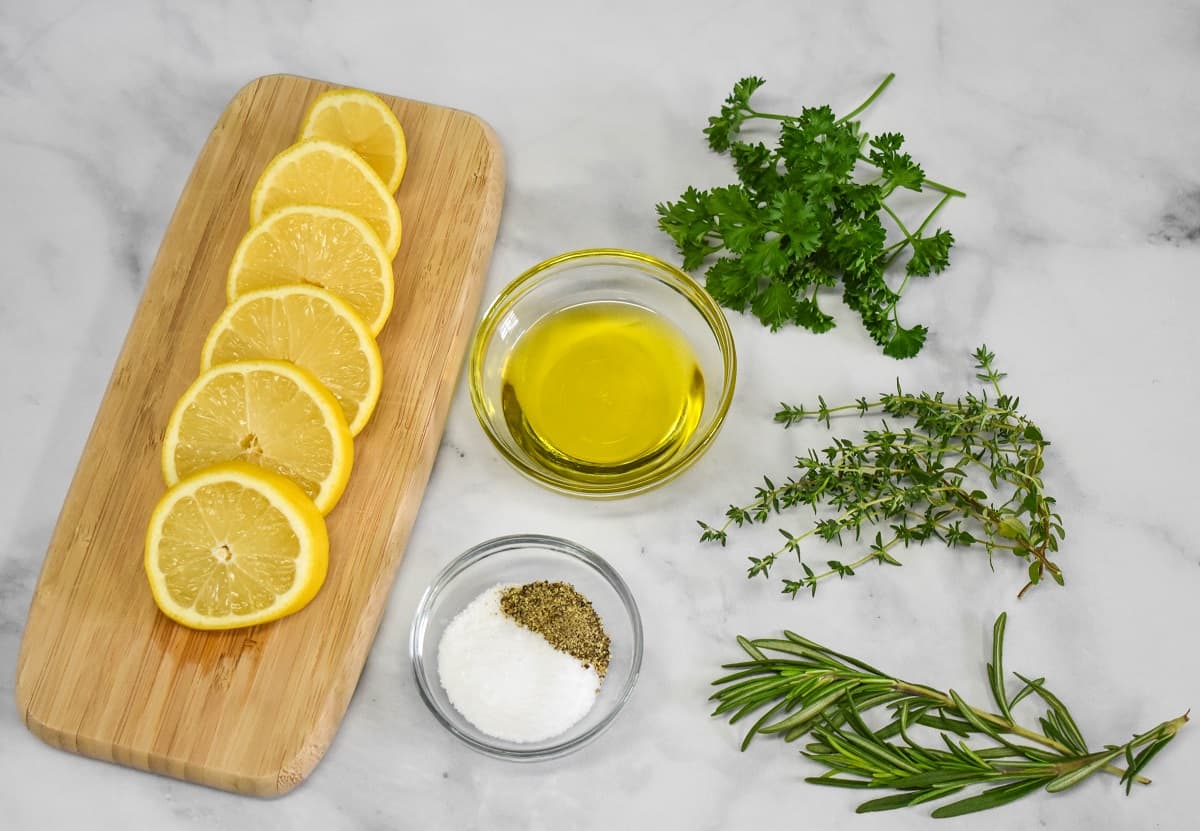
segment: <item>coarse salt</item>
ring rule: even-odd
[[[525,628],[504,613],[500,604],[501,595],[512,584],[499,584],[481,593],[451,620],[444,631],[438,647],[438,670],[441,683],[455,709],[479,730],[495,738],[520,743],[538,742],[562,734],[586,715],[595,702],[600,682],[598,672],[566,653],[554,648],[542,635]]]

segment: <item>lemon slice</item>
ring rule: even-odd
[[[237,248],[228,274],[227,295],[231,303],[248,291],[290,284],[309,284],[327,289],[349,303],[367,323],[374,336],[381,330],[393,306],[394,280],[391,258],[372,229],[359,217],[339,209],[317,206],[292,206],[278,210],[250,229]]]
[[[322,289],[299,284],[247,293],[227,307],[211,329],[202,349],[201,361],[202,371],[218,364],[255,359],[287,360],[310,372],[334,395],[342,409],[351,435],[357,435],[367,423],[378,401],[382,384],[382,361],[379,349],[366,324],[345,301]]]
[[[312,501],[288,479],[244,462],[229,462],[202,470],[178,482],[162,497],[152,513],[146,536],[144,565],[155,602],[168,617],[188,627],[199,629],[227,629],[269,622],[301,610],[315,595],[325,579],[328,562],[328,538],[324,520]]]
[[[300,140],[315,138],[330,140],[347,146],[363,157],[380,176],[390,192],[394,193],[400,185],[407,165],[407,154],[405,134],[393,110],[379,97],[366,91],[351,89],[339,89],[324,93],[318,97],[308,112],[302,124],[299,135]]]
[[[390,258],[394,258],[401,242],[401,217],[395,200],[380,177],[362,157],[346,146],[322,139],[311,139],[294,144],[277,155],[267,166],[252,192],[250,208],[251,224],[257,224],[273,211],[291,205],[320,205],[343,209],[363,219],[376,232]]]
[[[163,443],[163,473],[168,486],[201,469],[223,461],[242,460],[279,473],[293,481],[313,500],[322,515],[329,512],[342,494],[352,468],[353,442],[339,402],[309,372],[283,360],[255,360],[219,364],[201,374],[178,401],[168,423]]]

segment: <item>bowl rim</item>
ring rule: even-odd
[[[444,566],[420,597],[414,614],[409,637],[409,657],[420,695],[435,719],[452,734],[478,752],[505,760],[532,762],[558,758],[579,749],[596,738],[610,726],[630,698],[640,674],[644,645],[644,636],[640,614],[634,596],[621,576],[607,561],[586,547],[561,537],[539,534],[511,534],[488,539],[471,547]],[[486,734],[471,735],[454,724],[436,701],[431,686],[434,681],[426,673],[436,668],[427,668],[425,654],[421,646],[428,628],[431,609],[438,596],[463,572],[487,558],[515,550],[527,550],[532,548],[572,557],[600,574],[619,597],[628,615],[632,630],[631,658],[629,675],[608,712],[593,726],[578,736],[543,747],[516,750],[498,746],[482,737]]]
[[[736,347],[728,321],[720,307],[706,290],[686,272],[652,255],[628,249],[614,248],[588,248],[563,253],[535,264],[506,285],[488,307],[476,329],[471,343],[468,373],[468,384],[472,406],[477,420],[494,448],[521,474],[556,492],[589,499],[616,499],[643,493],[660,486],[675,478],[697,461],[715,440],[723,425],[731,405],[736,385],[737,371]],[[572,483],[541,468],[527,463],[525,457],[510,450],[492,426],[482,388],[482,368],[486,345],[506,312],[525,295],[531,286],[544,272],[564,264],[605,258],[620,260],[654,269],[685,297],[706,322],[722,356],[723,384],[714,419],[705,432],[692,447],[663,466],[622,485]]]

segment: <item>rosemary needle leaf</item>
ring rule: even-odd
[[[1189,720],[1189,713],[1163,722],[1123,743],[1091,753],[1065,703],[1045,688],[1044,679],[1016,676],[1025,684],[1012,699],[1005,698],[1002,674],[1005,615],[999,616],[994,627],[988,677],[1003,712],[995,714],[969,704],[959,693],[904,681],[790,631],[781,639],[738,640],[754,660],[727,666],[739,670],[716,681],[717,714],[735,720],[766,706],[767,710],[744,735],[743,751],[756,735],[776,733],[789,741],[811,736],[801,753],[826,771],[805,781],[830,787],[887,789],[898,792],[865,802],[856,809],[862,813],[902,808],[940,800],[971,787],[978,792],[934,810],[933,817],[951,817],[1001,806],[1042,788],[1051,793],[1067,789],[1100,772],[1116,776],[1129,794],[1134,784],[1149,783],[1139,774]],[[1041,732],[1016,722],[1012,710],[1027,696],[1037,695],[1049,708],[1040,720]],[[872,729],[868,713],[881,709],[889,715],[881,729]],[[1114,765],[1123,758],[1125,769]]]
[[[1046,784],[1046,790],[1051,793],[1063,791],[1077,784],[1086,778],[1107,765],[1124,753],[1126,747],[1113,747],[1109,752],[1095,755],[1090,761],[1070,771],[1063,773]]]
[[[808,783],[831,787],[836,787],[850,789],[862,789],[871,787],[871,783],[863,780],[853,780],[829,776],[823,776],[821,777],[809,777],[804,780]]]
[[[810,724],[828,708],[840,700],[853,685],[852,681],[846,681],[831,687],[832,691],[796,713],[777,723],[760,728],[759,733],[771,733],[786,732],[798,727]]]
[[[1036,691],[1037,686],[1045,683],[1045,678],[1038,678],[1026,683],[1010,701],[1010,707],[1015,707],[1026,697]]]
[[[762,653],[746,638],[739,636],[738,638],[738,642],[742,647],[754,660],[759,661],[765,660]]]
[[[992,660],[987,666],[989,681],[993,696],[1001,714],[1011,721],[1011,714],[1005,686],[1005,677],[1003,669],[1002,656],[1004,634],[1006,623],[1006,613],[1001,613],[997,618],[993,630],[993,643]]]
[[[908,776],[895,777],[887,781],[888,786],[897,789],[906,790],[927,788],[933,786],[949,786],[952,782],[957,786],[964,786],[973,782],[975,777],[960,767],[954,766],[947,769],[930,770]]]
[[[786,706],[787,702],[785,699],[777,704],[755,722],[747,732],[740,746],[741,751],[745,752],[749,746],[754,736],[761,730],[762,726],[778,712],[782,708]]]
[[[950,818],[998,807],[1012,802],[1042,787],[1046,779],[1031,779],[989,789],[975,796],[942,806],[934,810],[930,816],[936,818]]]
[[[867,813],[891,810],[917,805],[922,803],[947,796],[962,790],[962,786],[949,786],[945,787],[901,793],[868,801],[857,806],[856,813]]]
[[[1170,741],[1170,736],[1159,740],[1148,746],[1133,758],[1132,749],[1127,746],[1126,751],[1127,759],[1132,758],[1122,779],[1126,787],[1126,795],[1130,793],[1138,775],[1153,757]]]
[[[1057,732],[1062,733],[1062,741],[1067,744],[1076,752],[1082,755],[1086,755],[1088,750],[1085,740],[1065,705],[1044,686],[1044,679],[1030,680],[1018,673],[1013,673],[1016,677],[1025,682],[1029,688],[1046,702],[1052,708],[1047,714],[1047,718],[1054,726]]]

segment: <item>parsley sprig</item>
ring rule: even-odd
[[[806,778],[808,783],[844,788],[894,791],[858,805],[857,813],[891,810],[961,796],[931,812],[934,818],[947,818],[999,807],[1040,789],[1053,793],[1069,789],[1100,771],[1118,777],[1128,795],[1134,784],[1150,784],[1140,773],[1190,719],[1188,713],[1163,722],[1123,743],[1091,750],[1065,703],[1048,689],[1044,680],[1013,673],[1022,685],[1013,693],[1002,664],[1006,615],[1000,614],[993,628],[992,652],[987,674],[996,712],[969,704],[957,693],[905,681],[786,630],[782,638],[737,641],[751,660],[724,665],[733,672],[713,682],[720,689],[710,697],[718,703],[714,713],[736,722],[770,705],[748,730],[741,747],[744,751],[756,734],[781,734],[787,742],[809,735],[803,755],[826,768],[822,775]],[[1036,729],[1025,727],[1014,718],[1013,710],[1024,699],[1040,699],[1047,708]],[[869,711],[886,712],[878,729],[867,725]],[[963,797],[966,788],[978,789]]]
[[[820,290],[841,284],[843,301],[860,316],[867,331],[886,354],[899,359],[917,355],[929,331],[924,325],[902,326],[896,308],[911,278],[939,273],[947,267],[954,238],[948,230],[926,230],[947,201],[965,193],[932,180],[902,147],[905,138],[897,132],[868,136],[855,118],[870,106],[895,77],[891,73],[861,105],[839,119],[829,106],[804,108],[797,116],[755,110],[750,98],[766,81],[757,77],[742,78],[704,131],[711,149],[730,155],[740,183],[708,190],[688,188],[676,202],[656,205],[660,227],[676,242],[686,271],[697,270],[714,255],[721,254],[706,269],[706,288],[719,303],[740,312],[748,309],[773,331],[792,323],[819,333],[832,329],[836,322],[819,304]],[[899,189],[942,194],[919,225],[911,230],[887,201]],[[781,122],[777,146],[738,140],[742,126],[755,118]],[[884,279],[892,265],[907,253],[904,274],[895,290]],[[883,214],[896,226],[901,238],[889,242]]]
[[[830,407],[820,396],[816,407],[782,405],[774,420],[787,427],[812,417],[830,426],[834,415],[881,412],[895,421],[864,432],[860,439],[837,438],[821,452],[811,450],[794,461],[799,474],[778,485],[766,476],[750,504],[730,506],[720,527],[701,522],[701,540],[726,544],[731,526],[762,524],[792,508],[804,506],[813,510],[814,523],[799,534],[780,528],[784,543],[766,555],[749,557],[748,577],[767,576],[780,557],[794,553],[802,573],[783,582],[783,592],[794,597],[803,590],[815,595],[819,583],[832,577],[847,578],[869,562],[899,566],[898,549],[936,540],[952,548],[982,547],[990,561],[997,551],[1026,562],[1028,579],[1020,594],[1048,576],[1062,586],[1062,569],[1051,559],[1065,535],[1061,517],[1041,478],[1048,441],[1032,421],[1018,411],[1019,399],[1002,392],[1000,383],[1006,376],[995,368],[995,355],[984,345],[974,352],[978,379],[987,386],[950,402],[942,392],[909,394],[900,387],[870,402],[864,397],[851,404]],[[841,546],[847,542],[865,550],[853,561],[827,560],[824,568],[814,568],[808,554],[809,543],[819,540]]]

